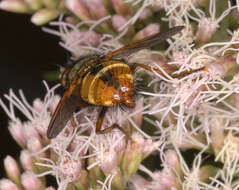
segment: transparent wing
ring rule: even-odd
[[[47,132],[47,136],[49,139],[54,138],[63,130],[66,125],[67,122],[71,117],[77,106],[78,106],[79,100],[80,99],[75,96],[71,95],[66,91],[58,104],[56,109],[51,119]]]
[[[129,55],[138,51],[142,49],[150,48],[171,37],[181,31],[184,27],[185,26],[178,26],[171,28],[167,31],[158,33],[145,38],[141,40],[139,40],[135,42],[125,46],[113,52],[108,53],[106,56],[107,59],[114,58],[123,58],[129,56]]]

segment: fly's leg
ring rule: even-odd
[[[107,110],[107,107],[103,107],[102,110],[101,110],[99,115],[98,118],[96,125],[96,133],[104,134],[109,132],[113,130],[115,128],[119,129],[122,132],[126,135],[127,138],[128,136],[124,129],[117,124],[115,123],[110,126],[110,127],[104,129],[100,129],[102,128],[102,124]]]
[[[72,116],[70,120],[71,122],[71,124],[75,129],[77,125],[76,124],[76,123],[74,119],[74,116]]]

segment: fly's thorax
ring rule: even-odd
[[[83,79],[84,75],[88,73],[88,71],[92,69],[96,65],[98,60],[100,59],[99,56],[100,55],[89,55],[84,57],[83,57],[74,62],[72,65],[64,70],[61,75],[61,82],[64,88],[65,87],[67,90],[72,84],[77,85],[78,85],[79,81],[80,81]]]
[[[110,60],[106,62],[102,62],[84,76],[81,87],[81,96],[83,100],[89,103],[94,105],[111,106],[117,105],[125,102],[129,99],[134,99],[130,97],[132,97],[134,93],[134,77],[129,65],[121,61],[117,60]],[[126,105],[130,107],[129,104]]]

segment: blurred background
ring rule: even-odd
[[[0,12],[0,24],[1,28],[0,33],[0,98],[6,103],[8,103],[2,94],[8,93],[11,87],[17,95],[19,89],[22,89],[30,104],[37,97],[43,98],[46,91],[42,81],[45,78],[44,75],[49,72],[58,70],[58,65],[63,65],[66,61],[66,51],[58,45],[59,38],[50,34],[43,32],[40,27],[33,25],[30,21],[30,16],[28,15],[17,14],[1,11]],[[0,178],[4,177],[5,173],[3,169],[3,160],[6,155],[10,155],[17,159],[20,153],[20,149],[10,135],[7,128],[8,124],[8,117],[0,106],[0,151],[1,149],[0,158]],[[52,86],[57,83],[56,82],[48,82],[49,86]],[[18,116],[23,120],[26,119],[18,112]]]

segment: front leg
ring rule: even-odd
[[[119,125],[115,123],[110,126],[110,127],[104,129],[100,129],[102,128],[102,125],[106,112],[108,108],[106,107],[102,107],[102,108],[98,117],[98,119],[96,125],[96,133],[104,134],[109,132],[113,130],[114,128],[118,128],[121,131],[127,136],[128,136],[124,130]]]

